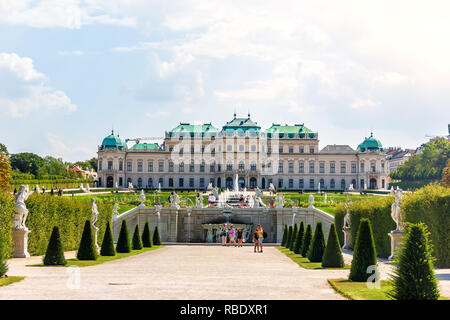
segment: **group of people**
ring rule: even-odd
[[[244,235],[243,230],[240,228],[234,229],[232,224],[228,229],[224,223],[220,231],[220,235],[222,239],[222,246],[228,246],[233,243],[235,247],[243,247]],[[263,244],[264,236],[266,235],[261,225],[259,223],[253,234],[254,252],[263,252]],[[238,242],[236,244],[236,237]]]
[[[247,197],[243,197],[245,196],[241,194],[239,198],[238,205],[239,203],[240,207],[249,207],[249,201],[250,197],[248,194]]]

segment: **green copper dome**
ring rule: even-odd
[[[114,135],[114,132],[112,132],[111,135],[110,135],[103,139],[101,146],[102,149],[113,149],[117,148],[120,150],[122,150],[127,149],[127,145],[119,138],[119,136]]]
[[[371,135],[369,138],[365,138],[365,139],[362,143],[358,145],[358,151],[362,152],[371,151],[377,151],[382,150],[382,145],[380,141],[378,139],[374,138],[372,132]]]

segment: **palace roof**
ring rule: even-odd
[[[300,138],[314,138],[318,135],[308,128],[303,125],[305,124],[287,125],[273,124],[270,128],[266,130],[269,138],[274,134],[278,134],[280,138],[295,138],[296,134]]]
[[[127,148],[127,146],[125,142],[119,138],[119,136],[114,135],[114,131],[112,131],[111,135],[110,135],[105,138],[104,139],[101,145],[101,148],[104,149],[114,149],[118,148],[120,150],[126,150]]]
[[[377,139],[373,137],[373,133],[371,133],[371,136],[367,138],[366,136],[365,140],[362,143],[358,145],[357,150],[361,152],[376,151],[383,151],[381,142]]]

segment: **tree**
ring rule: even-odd
[[[402,248],[397,253],[398,257],[394,259],[395,267],[392,284],[393,288],[389,296],[397,300],[437,300],[439,297],[439,291],[436,278],[434,273],[433,260],[431,253],[432,250],[428,239],[429,233],[425,224],[420,223],[418,224],[410,224],[407,228],[407,233],[405,236]]]
[[[288,234],[287,239],[286,248],[289,248],[292,237],[293,231],[293,227],[291,226],[293,225],[289,226],[288,230]]]
[[[305,235],[301,251],[301,255],[306,258],[309,248],[312,238],[312,228],[310,224],[307,225],[307,226]]]
[[[450,188],[450,159],[449,159],[445,168],[444,167],[443,176],[441,182],[443,186]]]
[[[0,278],[4,276],[7,273],[8,269],[7,258],[7,254],[5,246],[5,242],[1,233],[0,235]]]
[[[289,247],[290,251],[293,251],[294,249],[294,244],[297,237],[298,232],[298,228],[297,224],[295,224],[293,230],[292,236],[290,240]]]
[[[146,222],[144,228],[144,230],[142,236],[142,241],[143,247],[152,247],[152,240],[151,233],[150,229],[149,224],[150,223]]]
[[[349,277],[349,280],[359,282],[365,282],[370,275],[368,272],[368,266],[377,266],[377,255],[370,221],[364,217],[360,222],[354,247],[353,260],[352,259],[351,269]]]
[[[304,224],[302,220],[301,222],[298,234],[295,241],[294,248],[294,253],[298,254],[302,253],[301,252],[304,236]]]
[[[287,242],[288,233],[288,229],[286,224],[285,224],[282,238],[281,245],[283,247],[285,247]]]
[[[135,230],[133,235],[132,244],[132,249],[135,250],[141,250],[143,247],[142,241],[139,230],[139,226],[136,224]]]
[[[97,258],[97,253],[93,239],[93,235],[90,221],[88,219],[85,223],[85,224],[77,255],[78,260],[96,260]]]
[[[129,234],[126,222],[124,219],[122,222],[121,229],[119,235],[118,241],[116,247],[116,251],[119,253],[127,253],[131,252],[130,245]]]
[[[0,191],[7,191],[7,193],[10,189],[11,171],[11,167],[7,155],[1,152],[0,153]]]
[[[322,259],[322,267],[335,267],[340,268],[344,267],[344,261],[341,248],[335,227],[333,222],[330,227],[329,234],[326,247]]]
[[[44,159],[37,155],[32,153],[19,153],[17,154],[12,154],[10,158],[11,166],[13,170],[18,170],[23,173],[30,173],[36,176],[38,175],[38,171],[44,164]]]
[[[64,256],[64,252],[60,236],[59,229],[56,225],[53,229],[47,248],[46,254],[43,260],[44,265],[66,265],[67,262]]]
[[[309,251],[308,252],[308,259],[312,262],[321,262],[325,249],[325,240],[321,222],[317,222],[316,227],[312,241],[312,243]]]
[[[115,256],[116,252],[114,246],[113,236],[110,225],[110,223],[108,220],[106,227],[102,244],[100,252],[101,256]]]
[[[8,157],[9,157],[9,153],[6,146],[4,144],[0,143],[0,153],[2,153],[6,155]]]
[[[155,226],[155,229],[153,235],[153,244],[156,245],[161,245],[161,241],[157,226]]]

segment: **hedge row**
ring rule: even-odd
[[[26,202],[29,212],[26,225],[31,231],[29,235],[28,244],[28,250],[31,255],[41,255],[45,254],[51,233],[54,226],[58,225],[64,250],[69,251],[78,249],[85,221],[92,220],[92,209],[90,200],[74,199],[63,197],[55,197],[48,194],[44,195],[40,194],[31,194]],[[0,195],[0,225],[1,237],[7,239],[8,246],[11,250],[8,256],[12,254],[11,235],[14,200],[11,195]],[[98,239],[103,239],[106,224],[112,217],[112,204],[103,203],[102,201],[96,201],[99,212],[98,220],[96,226],[100,229],[98,233]]]
[[[41,189],[44,186],[48,191],[52,188],[61,188],[65,189],[74,188],[78,188],[82,184],[85,186],[87,182],[92,188],[94,184],[93,180],[89,179],[61,179],[57,180],[11,180],[10,184],[12,190],[19,189],[20,185],[29,185],[30,190],[33,190],[38,184]]]
[[[423,188],[412,194],[405,194],[402,200],[402,206],[406,221],[412,223],[417,223],[422,222],[426,224],[430,235],[431,244],[433,249],[432,255],[437,259],[435,262],[436,267],[446,268],[450,267],[450,189],[436,184],[432,184]]]
[[[395,223],[391,217],[391,206],[393,202],[393,197],[381,197],[378,199],[371,199],[356,201],[350,204],[349,208],[350,212],[350,216],[351,232],[353,244],[356,239],[359,224],[361,218],[368,218],[371,222],[376,249],[379,257],[386,258],[390,256],[390,239],[388,235],[389,232],[395,229]],[[340,243],[344,243],[344,236],[342,231],[343,225],[343,221],[346,211],[344,204],[339,204],[335,210],[335,223]]]

